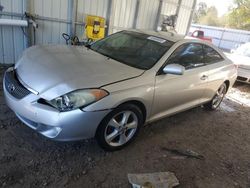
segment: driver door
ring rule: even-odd
[[[160,74],[155,77],[155,96],[153,104],[152,113],[152,119],[155,119],[181,111],[195,106],[199,104],[204,94],[205,88],[207,87],[208,71],[205,65],[203,58],[203,48],[201,44],[197,43],[188,43],[180,46],[176,49],[168,59],[165,66],[169,64],[178,64],[184,66],[185,70],[183,75],[163,74],[165,73]]]

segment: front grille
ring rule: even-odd
[[[5,87],[8,92],[14,97],[18,99],[21,99],[30,94],[31,92],[23,86],[17,78],[15,71],[9,71],[11,72],[6,72],[5,75]]]

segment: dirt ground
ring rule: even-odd
[[[2,86],[0,90],[0,187],[105,187],[109,188],[116,187],[130,187],[127,178],[127,173],[146,173],[166,171],[174,172],[180,183],[179,188],[250,188],[250,102],[250,85],[240,84],[238,83],[230,92],[220,108],[217,111],[209,112],[199,107],[159,121],[143,128],[136,140],[136,141],[123,150],[111,153],[108,153],[99,148],[95,140],[91,140],[69,143],[53,142],[41,136],[30,129],[20,122],[5,104],[3,95]],[[186,158],[175,156],[162,149],[162,147],[185,150],[190,149],[204,156],[205,160]],[[0,84],[2,84],[3,71],[7,68],[0,67]]]

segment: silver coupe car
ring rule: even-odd
[[[40,45],[32,47],[26,50],[21,58],[14,66],[6,71],[3,84],[5,97],[8,105],[22,122],[34,130],[48,138],[60,141],[71,141],[95,137],[102,148],[111,151],[120,149],[135,139],[140,129],[144,124],[152,122],[164,117],[201,105],[210,110],[215,110],[220,104],[227,91],[235,82],[237,75],[237,70],[231,61],[227,59],[223,53],[211,44],[195,39],[186,39],[182,36],[166,32],[154,32],[132,30],[124,31],[113,34],[86,47],[55,45]]]

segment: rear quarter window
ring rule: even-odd
[[[208,46],[204,45],[203,47],[204,51],[204,60],[205,64],[211,64],[219,62],[224,60],[224,59],[217,51],[212,48]]]
[[[186,70],[200,67],[205,65],[203,61],[203,49],[202,44],[196,43],[185,43],[187,44],[180,45],[171,55],[167,61],[167,64],[178,64],[184,66]]]

